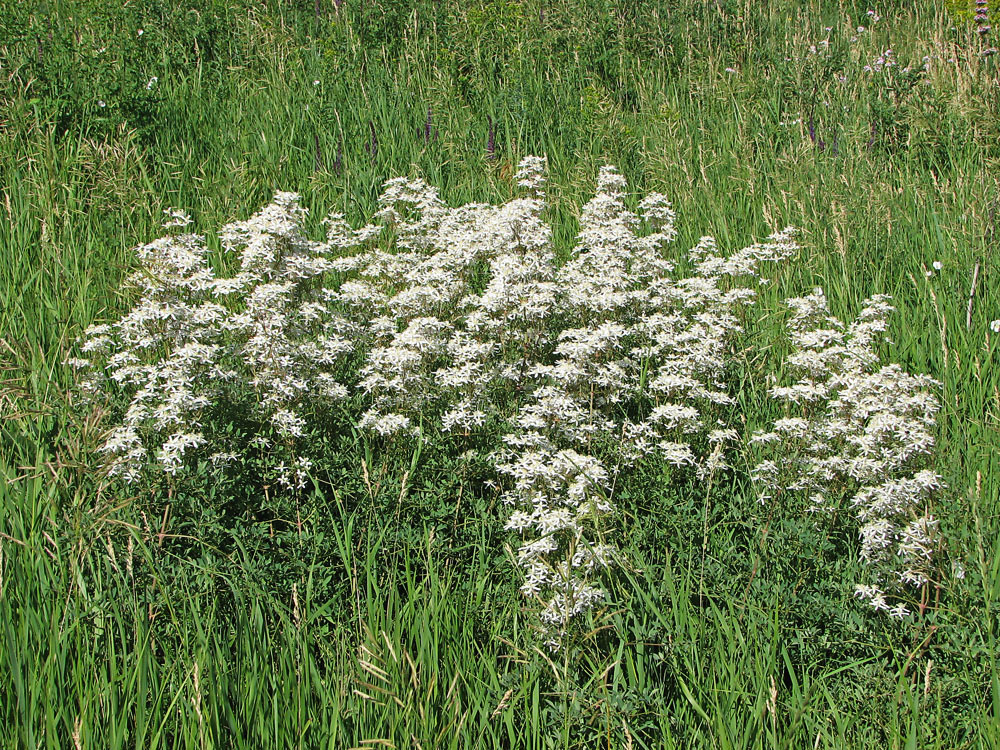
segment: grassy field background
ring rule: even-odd
[[[1000,398],[995,319],[1000,319],[1000,76],[990,34],[978,35],[969,5],[937,3],[540,0],[104,3],[0,3],[0,665],[0,745],[27,748],[497,747],[948,748],[1000,746],[998,437]],[[326,509],[288,549],[248,516],[244,543],[223,552],[208,541],[141,512],[151,501],[103,485],[93,452],[107,423],[74,407],[64,360],[81,331],[128,308],[118,285],[134,264],[131,248],[160,236],[163,208],[184,208],[202,232],[250,215],[280,190],[298,191],[316,220],[335,209],[358,223],[372,216],[383,180],[398,175],[423,176],[450,205],[508,200],[514,193],[513,167],[524,154],[547,154],[556,249],[567,255],[600,165],[617,164],[635,192],[661,191],[675,204],[681,249],[708,233],[736,250],[788,224],[802,228],[804,251],[762,293],[761,316],[746,333],[744,363],[733,376],[750,430],[775,418],[763,378],[782,351],[781,300],[823,285],[836,315],[851,317],[872,293],[892,293],[897,308],[886,358],[943,382],[936,467],[949,486],[939,505],[945,558],[955,571],[937,608],[906,624],[877,617],[850,599],[856,556],[828,555],[830,544],[857,545],[798,509],[763,509],[740,472],[707,501],[652,474],[635,477],[620,500],[620,537],[636,567],[617,577],[609,604],[572,660],[533,647],[498,511],[474,490],[478,477],[442,448],[421,462],[402,513],[400,483],[412,456],[376,455],[380,481],[372,492],[346,457],[334,484],[316,484]],[[896,65],[865,71],[888,50]]]

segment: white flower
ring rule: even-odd
[[[991,321],[989,325],[990,329],[995,333],[1000,333],[1000,319],[996,319]]]
[[[280,409],[271,415],[271,421],[280,435],[292,437],[301,437],[304,433],[305,421],[302,417],[287,409]]]
[[[177,432],[170,436],[162,446],[157,458],[167,474],[176,474],[181,467],[183,454],[190,448],[202,445],[207,442],[203,435],[189,433]]]

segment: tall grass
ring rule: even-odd
[[[814,0],[787,4],[581,1],[346,3],[149,7],[64,3],[45,9],[0,2],[0,349],[5,368],[0,389],[0,657],[10,678],[0,681],[0,744],[11,747],[854,747],[943,748],[1000,746],[998,455],[1000,387],[991,321],[1000,318],[996,217],[1000,205],[997,56],[983,58],[970,20],[930,0],[867,12],[869,4]],[[317,218],[336,208],[355,221],[370,217],[385,177],[421,175],[451,204],[510,198],[517,160],[528,153],[548,154],[556,249],[568,254],[599,165],[617,163],[635,191],[663,191],[677,208],[681,247],[711,232],[723,247],[738,248],[788,223],[805,229],[806,252],[761,292],[763,311],[822,283],[835,314],[851,317],[870,294],[889,292],[897,305],[887,357],[942,381],[938,468],[950,489],[939,509],[948,554],[963,570],[924,627],[875,623],[815,572],[849,578],[853,563],[822,556],[843,539],[805,517],[762,511],[742,472],[703,503],[653,470],[634,479],[619,522],[635,569],[624,570],[571,662],[534,648],[494,518],[456,531],[455,495],[466,481],[452,465],[421,465],[408,526],[380,522],[361,479],[340,488],[322,487],[329,515],[296,551],[295,588],[269,588],[266,528],[257,546],[178,556],[168,520],[137,517],[133,497],[101,484],[91,458],[103,427],[97,414],[81,415],[65,400],[70,376],[60,364],[79,331],[126,308],[115,291],[134,261],[129,248],[160,235],[163,208],[186,208],[201,232],[248,215],[279,189],[299,191]],[[763,380],[783,352],[783,319],[770,313],[748,323],[745,354],[733,376],[749,432],[775,417]],[[915,86],[862,70],[890,46],[902,66],[931,67]],[[384,470],[374,493],[397,495],[408,462],[375,455]],[[496,160],[486,158],[490,123],[495,123]]]

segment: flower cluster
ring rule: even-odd
[[[735,436],[722,419],[733,400],[726,390],[723,374],[731,338],[740,328],[736,310],[754,299],[754,291],[731,283],[735,277],[755,278],[761,262],[787,259],[796,249],[790,229],[727,257],[718,254],[713,240],[705,238],[687,254],[692,273],[683,277],[666,257],[666,246],[675,238],[674,213],[663,195],[651,194],[638,203],[638,214],[625,208],[625,179],[614,169],[606,166],[599,175],[597,194],[582,210],[577,247],[566,264],[553,268],[550,254],[532,250],[533,283],[555,319],[523,346],[526,356],[516,362],[518,382],[527,393],[497,454],[498,470],[509,480],[502,498],[513,510],[506,527],[523,535],[516,557],[526,573],[522,593],[538,599],[550,646],[558,647],[573,618],[605,598],[593,574],[613,563],[620,554],[605,534],[613,508],[612,489],[619,472],[648,457],[680,467],[692,467],[705,477],[724,468],[723,445]],[[698,434],[711,447],[708,456],[699,456],[692,440]]]
[[[266,447],[277,488],[302,489],[314,462],[301,452],[326,403],[339,402],[371,439],[385,443],[425,439],[427,430],[453,434],[460,441],[489,422],[506,425],[491,456],[502,483],[501,499],[509,511],[507,528],[520,536],[515,558],[525,574],[521,591],[538,603],[546,639],[557,647],[573,619],[605,599],[600,573],[620,556],[609,537],[615,482],[621,471],[650,458],[709,478],[726,468],[726,449],[735,439],[724,371],[744,307],[753,303],[761,264],[789,258],[797,249],[791,229],[727,256],[706,236],[676,263],[667,257],[676,215],[664,196],[652,193],[628,209],[625,178],[611,166],[601,169],[595,197],[582,210],[578,243],[568,261],[558,264],[545,214],[545,159],[528,156],[515,174],[523,195],[501,205],[446,206],[432,187],[420,180],[394,179],[386,183],[375,224],[354,230],[340,214],[326,217],[326,241],[312,242],[303,229],[306,215],[296,195],[281,193],[260,212],[219,232],[227,276],[215,273],[204,237],[176,233],[139,248],[142,269],[132,280],[140,295],[132,310],[115,323],[91,328],[73,365],[84,371],[83,386],[90,395],[123,395],[122,419],[105,444],[111,473],[134,483],[151,470],[178,475],[202,458],[217,466]],[[239,409],[244,430],[225,432],[217,411]],[[183,232],[191,218],[173,210],[166,225]]]
[[[796,383],[772,388],[769,394],[786,404],[788,415],[774,423],[772,431],[755,435],[751,442],[774,446],[775,458],[760,462],[754,474],[766,494],[801,493],[816,511],[835,509],[847,498],[859,522],[860,557],[870,571],[870,582],[857,585],[856,594],[875,608],[897,617],[907,617],[914,587],[926,595],[926,586],[932,581],[938,522],[931,512],[931,499],[942,486],[941,477],[924,467],[935,443],[933,434],[939,403],[933,393],[941,385],[927,376],[909,374],[896,364],[882,365],[876,348],[885,335],[892,306],[885,294],[867,300],[860,314],[849,326],[830,314],[822,289],[805,297],[787,300],[792,312],[788,325],[794,350],[786,362],[800,376]]]
[[[205,238],[194,234],[169,235],[137,249],[142,268],[129,279],[139,292],[139,299],[127,314],[112,324],[89,327],[80,350],[89,357],[72,359],[69,363],[85,372],[80,386],[89,395],[124,393],[128,399],[121,422],[103,445],[111,474],[135,483],[148,467],[146,455],[154,455],[162,470],[174,476],[190,463],[184,456],[206,445],[217,463],[226,463],[217,457],[241,455],[250,447],[245,437],[221,431],[211,412],[250,399],[246,417],[290,445],[304,434],[306,404],[317,399],[341,399],[348,389],[334,377],[340,363],[354,348],[357,325],[334,310],[318,278],[337,267],[337,261],[327,259],[332,243],[312,243],[302,233],[303,210],[294,194],[279,193],[272,204],[246,221],[227,225],[220,233],[223,251],[240,269],[232,277],[217,276],[210,265]],[[185,228],[191,221],[182,211],[169,212],[168,227]]]

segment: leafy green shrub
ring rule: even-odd
[[[161,120],[164,99],[161,93],[165,71],[176,66],[189,69],[211,68],[227,57],[234,37],[233,18],[240,10],[227,2],[193,3],[173,3],[157,1],[134,6],[127,3],[6,4],[0,18],[0,38],[6,39],[6,55],[14,76],[6,84],[13,88],[21,88],[44,119],[54,122],[57,134],[84,134],[97,138],[114,134],[122,127],[136,131],[144,139],[152,139]]]

